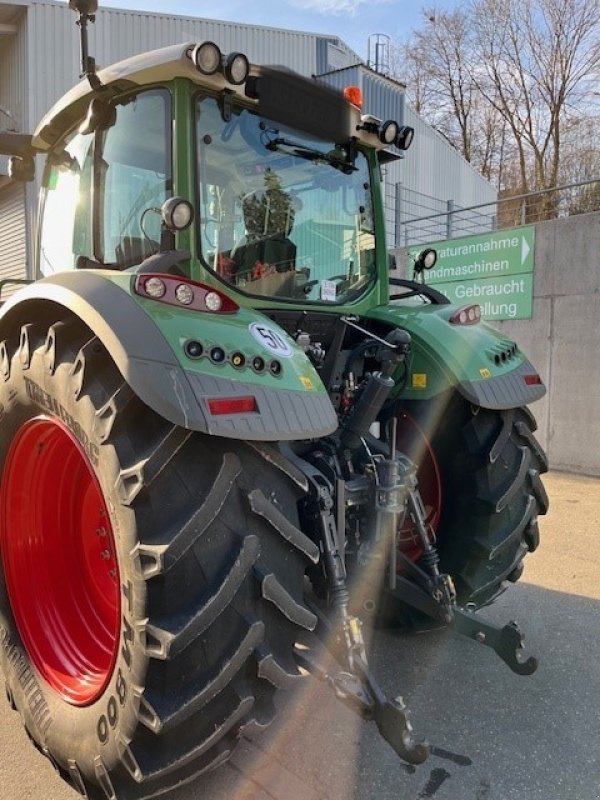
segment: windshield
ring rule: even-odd
[[[317,140],[266,121],[247,111],[233,112],[230,120],[224,123],[218,103],[213,97],[198,101],[198,121],[200,220],[201,253],[206,265],[223,280],[252,295],[322,303],[344,303],[355,299],[367,290],[375,278],[375,238],[368,165],[365,155],[359,151],[351,154],[343,147]]]

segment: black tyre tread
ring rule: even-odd
[[[93,800],[136,800],[153,797],[190,781],[228,759],[243,729],[268,724],[274,714],[273,693],[300,678],[291,653],[299,631],[314,627],[315,617],[303,604],[304,572],[309,563],[318,560],[318,548],[298,529],[296,505],[304,487],[300,475],[272,448],[219,439],[185,431],[156,416],[130,390],[99,341],[77,319],[45,326],[34,323],[22,327],[18,347],[3,342],[0,348],[0,367],[5,383],[17,367],[25,374],[34,358],[41,359],[50,388],[67,374],[72,398],[88,410],[91,431],[118,466],[115,478],[115,495],[136,519],[139,539],[129,554],[140,583],[146,587],[146,608],[137,609],[134,638],[147,660],[145,682],[130,687],[136,700],[137,725],[117,734],[119,756],[116,762],[98,754],[91,763],[75,751],[66,755],[46,752],[79,793]]]
[[[152,691],[146,691],[145,696],[146,713],[152,716],[151,730],[156,733],[166,732],[200,711],[231,683],[232,679],[240,672],[257,647],[264,641],[265,627],[263,622],[256,621],[249,626],[245,635],[234,652],[227,655],[214,675],[193,685],[189,686],[185,694],[155,696]]]
[[[112,783],[107,769],[101,757],[99,755],[95,760],[95,772],[96,778],[105,796],[106,800],[118,800],[115,790]]]
[[[213,523],[219,514],[228,498],[237,478],[241,471],[241,464],[239,459],[234,453],[225,453],[223,459],[220,470],[216,478],[214,488],[201,506],[195,510],[178,532],[168,543],[150,544],[140,543],[136,553],[140,559],[144,576],[148,578],[162,574],[172,568],[189,550],[194,544]]]
[[[6,382],[10,376],[10,369],[12,354],[9,350],[9,345],[5,340],[0,343],[0,377]]]
[[[265,679],[277,688],[287,688],[297,684],[299,680],[302,680],[302,676],[297,672],[289,672],[285,669],[277,662],[272,653],[263,650],[259,647],[258,654],[258,676]]]
[[[306,477],[296,466],[286,459],[278,449],[268,443],[252,441],[248,443],[257,453],[274,467],[282,472],[297,485],[298,488],[305,494],[308,490],[308,482]]]
[[[229,548],[222,566],[201,597],[189,606],[187,615],[178,612],[168,617],[160,611],[151,616],[146,628],[148,652],[157,665],[187,663],[196,656],[187,653],[202,640],[210,641],[224,655],[215,669],[203,671],[183,689],[167,693],[147,688],[142,696],[140,721],[166,746],[153,746],[151,757],[134,741],[129,749],[130,757],[138,766],[139,792],[132,792],[131,797],[154,796],[156,786],[161,794],[170,786],[188,782],[225,761],[232,751],[242,728],[251,724],[267,725],[275,711],[271,698],[276,687],[270,675],[260,674],[259,663],[268,657],[278,674],[297,675],[290,654],[299,625],[279,613],[276,621],[265,613],[265,621],[242,617],[243,631],[233,651],[225,652],[217,630],[213,636],[210,628],[219,627],[219,619],[233,606],[247,608],[247,596],[253,584],[257,586],[256,595],[261,595],[259,578],[254,569],[266,547],[286,554],[282,563],[286,566],[291,555],[290,541],[271,525],[266,525],[248,502],[252,492],[240,491],[239,479],[253,470],[245,470],[238,454],[229,450],[237,444],[227,442],[224,448],[215,480],[204,502],[182,522],[174,536],[160,531],[159,542],[140,542],[138,553],[142,565],[158,554],[154,569],[144,575],[149,586],[162,582],[180,585],[179,575],[192,551],[200,547],[212,528],[219,525],[221,515],[238,504],[238,514],[230,512],[226,527],[231,526],[231,516],[236,516],[238,528],[233,535],[235,549]],[[239,506],[258,517],[263,539],[247,529],[238,529],[245,516],[239,514]],[[287,645],[273,648],[266,639],[266,622],[284,630]],[[269,517],[298,530],[265,498],[264,512]],[[295,563],[307,565],[306,548],[292,541]],[[301,592],[295,591],[294,609],[301,610]],[[145,485],[136,495],[133,506],[147,494]],[[287,583],[287,574],[280,572],[278,580]],[[178,458],[180,448],[174,448],[171,458]],[[268,476],[263,476],[264,485],[272,485]],[[296,574],[301,577],[304,567]]]
[[[162,439],[155,443],[152,451],[141,460],[121,470],[119,478],[119,489],[122,501],[126,505],[130,506],[142,489],[149,490],[162,471],[191,437],[192,433],[176,426],[172,426],[164,435]]]
[[[255,704],[255,699],[251,694],[239,698],[237,706],[221,721],[215,723],[212,733],[203,741],[169,764],[157,766],[154,770],[151,766],[143,772],[137,764],[137,779],[139,783],[149,779],[163,778],[180,770],[184,767],[199,760],[222,742],[224,738],[245,720],[252,711]],[[219,764],[226,760],[224,752],[218,752],[215,759]],[[209,762],[204,769],[200,770],[200,774],[216,766],[215,762]],[[228,750],[226,758],[232,751]]]
[[[488,577],[487,583],[482,583],[478,585],[473,585],[469,584],[470,588],[469,602],[473,603],[477,606],[490,602],[502,589],[502,582],[505,580],[510,580],[510,576],[515,574],[515,571],[522,566],[522,561],[528,550],[527,544],[523,543],[519,543],[516,552],[511,552],[511,559],[508,564]],[[521,575],[519,574],[512,582],[517,579]]]
[[[146,628],[147,652],[155,658],[166,659],[182,652],[192,641],[206,630],[228,606],[257,561],[260,551],[260,539],[256,536],[250,535],[244,538],[238,551],[233,555],[231,567],[215,593],[197,610],[186,617],[165,621],[161,626],[148,624]]]
[[[449,529],[443,532],[442,567],[455,575],[460,602],[473,604],[478,607],[489,603],[506,588],[505,580],[517,580],[522,571],[522,561],[525,555],[537,546],[537,539],[530,534],[534,526],[537,531],[537,515],[546,513],[547,504],[539,473],[547,471],[547,461],[533,434],[531,412],[521,409],[493,412],[478,409],[470,416],[463,429],[468,442],[478,441],[478,449],[471,448],[471,476],[463,474],[453,488],[457,495],[451,514],[444,520]]]
[[[496,500],[495,507],[496,512],[500,512],[504,510],[514,498],[519,491],[525,480],[531,463],[531,452],[525,447],[517,447],[520,454],[520,462],[517,470],[512,477],[512,481],[500,498]]]
[[[442,569],[454,577],[460,604],[471,603],[478,607],[488,604],[506,587],[505,581],[517,580],[522,571],[522,560],[527,553],[535,550],[539,542],[538,515],[547,513],[548,501],[540,476],[548,469],[547,458],[534,436],[535,420],[527,408],[491,411],[471,406],[457,395],[446,399],[443,414],[435,403],[407,404],[405,410],[420,422],[421,426],[428,432],[442,472],[444,502],[437,534]]]
[[[495,463],[507,444],[512,434],[512,430],[514,422],[514,410],[510,409],[503,416],[502,428],[490,449],[489,456],[489,460],[491,464]],[[479,448],[484,443],[479,440]]]
[[[261,587],[261,592],[264,599],[272,603],[285,617],[296,625],[310,631],[315,629],[317,621],[317,617],[303,605],[295,601],[293,597],[289,594],[273,573],[265,573],[261,568],[255,568],[255,572],[260,581]]]
[[[518,434],[530,449],[537,462],[539,463],[541,472],[546,472],[549,466],[547,457],[533,433],[536,428],[531,427],[529,423],[523,420],[517,420],[515,424],[515,428]]]
[[[488,560],[492,560],[500,556],[521,540],[537,513],[537,509],[534,496],[530,496],[521,519],[509,534],[499,536],[497,543],[489,539],[478,538],[474,539],[481,548],[482,553]]]
[[[255,490],[249,494],[250,507],[253,511],[265,519],[270,525],[277,532],[288,542],[314,563],[318,563],[320,554],[317,545],[288,520],[273,504],[268,501],[261,490]]]
[[[117,387],[112,395],[95,411],[94,432],[102,443],[107,441],[112,431],[113,426],[119,415],[123,413],[129,404],[134,401],[135,395],[127,384],[123,382]]]
[[[75,760],[69,758],[67,766],[70,782],[77,792],[84,797],[88,796],[84,780]]]

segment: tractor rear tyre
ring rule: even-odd
[[[44,327],[37,324],[23,326],[19,341],[0,343],[0,539],[2,558],[0,581],[0,654],[8,699],[19,712],[31,740],[82,795],[94,800],[135,800],[152,797],[191,780],[227,759],[242,731],[251,725],[265,726],[274,715],[273,694],[298,676],[292,649],[300,631],[313,628],[317,620],[302,602],[306,566],[319,557],[316,546],[298,530],[296,510],[303,479],[275,452],[236,441],[208,437],[173,425],[149,410],[127,386],[100,341],[75,319]]]
[[[507,581],[516,582],[522,573],[524,556],[537,548],[539,542],[538,515],[547,513],[548,501],[540,476],[548,467],[546,456],[533,435],[537,426],[531,413],[525,408],[495,411],[473,406],[456,394],[442,400],[403,403],[398,413],[398,448],[409,455],[418,466],[419,485],[430,524],[435,532],[441,570],[453,576],[456,586],[459,604],[477,608],[491,603],[507,586]],[[421,551],[408,529],[403,532],[404,550],[417,562]]]

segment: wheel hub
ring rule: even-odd
[[[3,472],[0,493],[0,546],[8,594],[17,629],[34,666],[51,687],[66,701],[75,706],[90,705],[102,694],[112,674],[117,654],[120,629],[120,587],[113,533],[103,493],[92,465],[80,442],[65,424],[54,418],[38,417],[25,423],[17,432],[10,446]]]

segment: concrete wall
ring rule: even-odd
[[[547,450],[552,468],[600,475],[600,212],[537,224],[536,230],[533,316],[531,320],[499,322],[501,329],[516,339],[538,368],[548,388],[548,395],[533,408],[539,420],[539,435]]]
[[[538,370],[548,389],[547,395],[531,407],[538,421],[538,438],[547,451],[552,468],[600,476],[600,212],[536,224],[533,315],[531,320],[518,320],[492,323],[516,341]],[[407,261],[406,250],[400,250],[397,255],[400,274]]]

